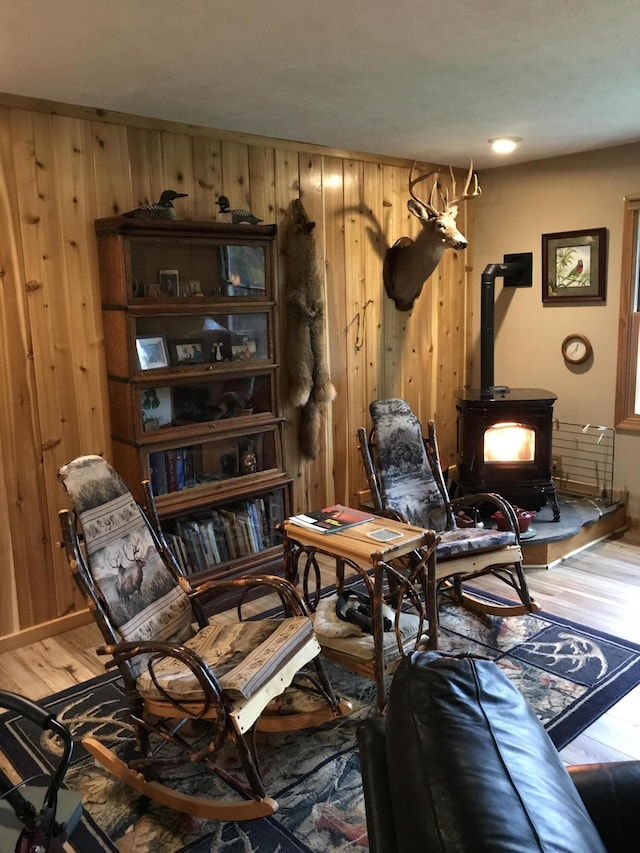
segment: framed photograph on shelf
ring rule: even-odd
[[[167,297],[177,297],[179,293],[179,274],[178,270],[171,270],[161,269],[159,272],[159,284],[160,296]]]
[[[567,232],[561,232],[542,235],[542,302],[548,304],[583,304],[604,303],[606,299],[607,247],[607,228],[599,228]]]
[[[138,356],[139,364],[141,370],[149,370],[169,367],[169,361],[166,343],[163,336],[153,336],[143,336],[136,338],[136,348]]]
[[[265,259],[263,247],[257,246],[248,246],[230,245],[223,248],[223,274],[227,284],[227,296],[265,296]]]
[[[171,389],[168,387],[154,387],[140,389],[141,411],[144,431],[151,431],[172,424],[172,412]]]
[[[233,360],[248,360],[257,358],[257,344],[255,331],[251,330],[235,330],[232,346],[232,356]]]
[[[172,364],[176,366],[190,365],[202,363],[208,360],[205,355],[204,342],[201,340],[182,340],[178,341],[169,341],[172,359]]]

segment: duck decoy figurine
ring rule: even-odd
[[[140,218],[154,218],[177,219],[177,214],[173,205],[173,201],[178,198],[185,197],[189,195],[184,193],[179,193],[173,190],[165,190],[162,193],[158,202],[145,205],[124,213],[124,216]]]
[[[229,199],[222,194],[215,203],[219,206],[221,214],[226,214],[230,216],[232,224],[246,223],[254,225],[264,221],[255,216],[249,211],[242,209],[231,209],[229,205]]]

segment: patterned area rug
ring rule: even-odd
[[[374,701],[374,684],[329,662],[328,666],[335,690],[353,701],[355,711],[348,717],[306,732],[264,736],[260,748],[267,792],[279,802],[280,810],[271,818],[241,823],[202,821],[186,817],[149,802],[109,775],[77,745],[73,764],[66,776],[66,785],[82,794],[86,814],[71,838],[77,853],[100,851],[152,851],[156,853],[310,853],[366,850],[368,845],[355,734],[359,720],[371,712]],[[543,613],[507,619],[475,616],[451,605],[443,605],[441,613],[441,650],[456,653],[464,651],[495,659],[528,699],[558,748],[562,748],[636,685],[640,678],[640,647]],[[71,728],[76,738],[89,734],[115,745],[131,740],[119,679],[108,674],[49,698],[44,704]],[[55,744],[43,739],[41,730],[18,716],[7,713],[0,721],[0,746],[24,778],[49,772],[56,763]],[[189,790],[211,792],[210,779],[193,770],[183,773],[181,781]]]

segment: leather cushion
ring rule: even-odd
[[[403,661],[392,682],[387,710],[387,758],[399,853],[422,851],[492,853],[524,853],[539,851],[558,853],[603,853],[605,848],[551,740],[519,691],[492,661],[462,657],[447,657],[435,652],[419,652]]]

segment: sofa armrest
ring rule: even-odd
[[[368,717],[360,723],[357,730],[365,804],[369,847],[370,853],[397,853],[396,835],[392,805],[392,800],[387,769],[385,738],[385,719],[381,717]]]
[[[631,760],[571,766],[567,769],[600,835],[608,853],[633,853],[638,850],[640,830],[640,762]]]

